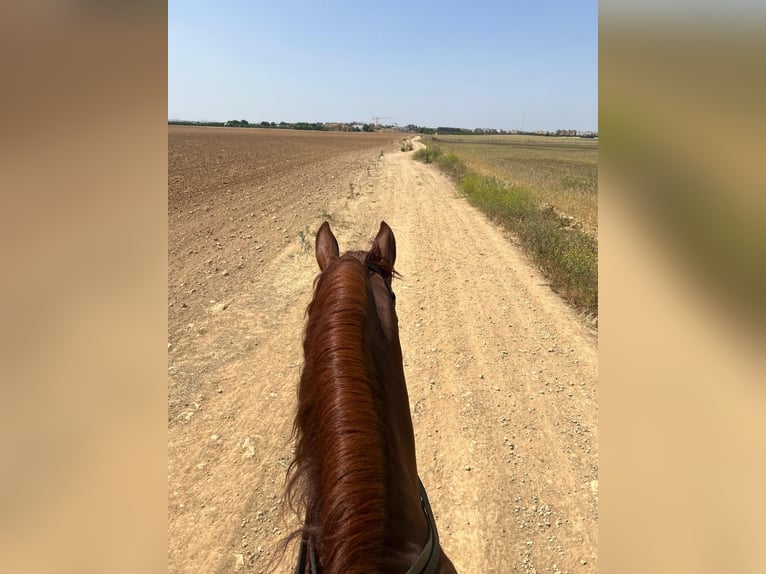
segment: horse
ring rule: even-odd
[[[327,222],[323,223],[316,234],[315,253],[320,272],[315,280],[312,301],[308,304],[303,341],[304,360],[298,386],[298,398],[293,427],[295,454],[288,471],[286,499],[292,509],[305,511],[305,524],[291,535],[301,541],[295,574],[357,574],[391,572],[413,574],[457,573],[454,566],[441,547],[431,507],[417,470],[414,435],[404,372],[392,280],[395,276],[396,242],[391,228],[383,221],[369,251],[350,251],[340,256],[338,243]]]

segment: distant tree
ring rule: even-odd
[[[367,132],[373,132],[374,130],[374,126],[371,124],[367,124],[367,123],[363,125],[362,130],[362,131]]]
[[[474,133],[470,130],[460,128],[452,127],[443,127],[441,126],[437,128],[438,133],[442,135],[450,134],[455,135],[466,135]]]
[[[311,130],[324,131],[325,127],[323,123],[319,122],[314,123],[304,122],[298,122],[294,124],[293,123],[292,128],[298,130]]]

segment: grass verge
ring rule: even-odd
[[[570,220],[559,217],[552,208],[541,209],[527,190],[521,187],[507,185],[495,177],[478,174],[468,169],[455,153],[445,153],[437,146],[430,144],[414,152],[413,159],[436,164],[457,182],[458,187],[471,203],[516,235],[523,246],[551,283],[552,288],[578,309],[596,317],[598,312],[598,252],[596,239],[577,229],[572,227]]]
[[[598,233],[598,141],[590,139],[568,138],[508,134],[504,135],[477,135],[465,136],[443,135],[422,138],[423,143],[432,143],[439,146],[445,154],[449,152],[457,154],[470,170],[483,175],[495,176],[509,186],[522,187],[529,191],[533,200],[540,206],[551,205],[560,215],[575,218],[581,230],[596,238]]]

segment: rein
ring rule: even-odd
[[[437,528],[428,497],[425,489],[420,478],[419,480],[421,499],[429,530],[429,540],[417,559],[407,572],[407,574],[434,574],[437,570],[441,554],[441,550]]]
[[[429,533],[428,540],[415,562],[407,571],[406,574],[436,574],[441,554],[441,550],[437,528],[426,490],[419,478],[419,483],[421,502],[427,521]],[[315,549],[308,538],[304,535],[300,545],[295,574],[306,574],[306,566],[310,566],[309,572],[313,574],[320,574],[321,570],[318,566],[318,559]]]

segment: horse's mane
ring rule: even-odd
[[[377,326],[372,319],[363,253],[351,253],[338,258],[316,280],[313,298],[307,310],[307,320],[303,344],[305,360],[298,389],[298,407],[294,422],[295,456],[288,472],[287,497],[293,509],[306,512],[306,526],[293,535],[310,536],[327,572],[379,571],[385,559],[381,554],[385,536],[385,514],[386,454],[378,377],[372,352]]]

